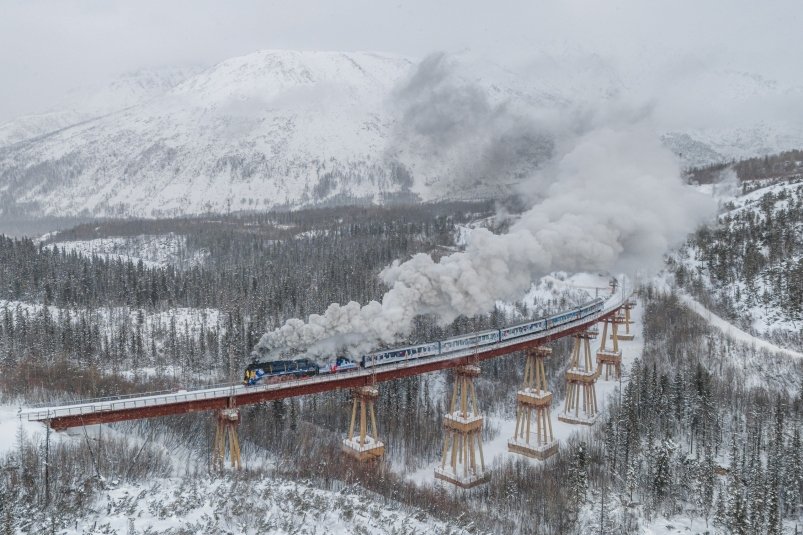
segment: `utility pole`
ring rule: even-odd
[[[49,507],[50,496],[49,473],[49,445],[51,428],[50,423],[49,414],[48,410],[48,418],[46,421],[46,430],[45,453],[45,508]]]
[[[605,531],[604,519],[605,497],[606,483],[603,481],[601,492],[601,499],[600,522],[600,535],[604,535]]]

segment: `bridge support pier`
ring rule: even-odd
[[[550,415],[552,399],[552,393],[548,391],[544,364],[545,360],[551,355],[552,351],[550,347],[541,346],[527,351],[522,389],[517,392],[517,412],[516,427],[514,437],[508,441],[508,450],[541,460],[545,459],[555,454],[558,450],[558,441],[554,439]],[[533,413],[535,414],[535,428],[534,438],[531,430],[531,424]]]
[[[600,346],[596,354],[597,362],[600,367],[605,369],[605,380],[609,380],[609,375],[617,379],[621,377],[621,368],[622,354],[618,344],[619,339],[618,328],[620,321],[625,321],[616,315],[606,319],[603,326],[603,335],[600,342]],[[608,329],[609,324],[611,329],[612,349],[607,349]]]
[[[435,467],[435,478],[451,483],[462,488],[471,488],[490,480],[490,474],[485,468],[481,437],[483,418],[478,412],[474,379],[480,375],[480,367],[473,365],[467,365],[455,369],[455,378],[449,412],[444,417],[445,436],[440,467]]]
[[[220,470],[224,468],[227,451],[228,450],[232,469],[241,469],[241,456],[237,430],[240,420],[240,412],[230,401],[229,408],[218,410],[216,414],[216,429],[214,443],[213,460],[213,469]]]
[[[564,423],[591,425],[596,421],[598,411],[595,388],[595,384],[600,372],[599,367],[596,371],[592,367],[590,340],[595,337],[595,333],[587,331],[573,336],[574,341],[569,368],[566,373],[567,388],[564,408],[563,412],[558,415],[558,419]]]
[[[365,386],[353,389],[353,403],[349,429],[347,437],[343,440],[342,448],[345,453],[361,462],[374,460],[384,456],[384,444],[378,438],[375,410],[375,400],[379,395],[377,387],[371,386]],[[359,424],[358,435],[354,434],[358,408],[359,406]],[[368,425],[370,417],[370,434]]]
[[[630,325],[634,323],[631,317],[631,311],[635,306],[635,301],[628,299],[622,307],[623,313],[623,317],[618,321],[625,326],[625,333],[618,333],[618,339],[624,341],[630,341],[634,340],[634,334],[630,332]]]

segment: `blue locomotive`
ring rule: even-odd
[[[334,363],[322,367],[306,358],[253,363],[246,368],[244,383],[251,386],[264,379],[279,380],[285,378],[298,378],[326,373],[336,373],[359,368],[369,368],[417,359],[443,355],[469,349],[473,349],[543,332],[565,324],[583,319],[602,310],[604,303],[604,299],[598,298],[574,309],[536,320],[500,329],[496,329],[449,338],[445,340],[398,348],[394,348],[364,355],[356,362],[345,357],[338,357]]]
[[[301,358],[292,360],[279,360],[264,362],[253,362],[246,368],[243,382],[247,385],[253,385],[262,380],[271,378],[282,379],[298,378],[316,375],[320,373],[320,367],[314,362],[306,358]]]

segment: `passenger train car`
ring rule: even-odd
[[[561,325],[582,319],[602,310],[604,302],[600,297],[570,311],[565,311],[549,317],[504,328],[490,330],[419,345],[390,349],[364,355],[356,362],[344,357],[338,357],[334,363],[327,366],[319,366],[307,358],[253,363],[246,368],[244,384],[253,385],[266,378],[273,381],[329,373],[337,373],[358,368],[371,368],[428,357],[443,355],[467,349],[474,349],[540,333]]]
[[[415,346],[397,348],[362,356],[360,360],[360,366],[364,368],[385,365],[391,363],[432,356],[441,354],[441,342],[434,342]]]

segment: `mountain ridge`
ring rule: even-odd
[[[418,63],[402,56],[371,52],[261,50],[202,69],[168,71],[162,76],[134,76],[120,84],[123,96],[98,98],[107,107],[86,105],[82,121],[67,112],[50,123],[51,129],[19,140],[5,146],[0,134],[0,217],[27,215],[149,217],[352,203],[382,203],[392,199],[414,201],[454,197],[494,197],[514,192],[517,181],[551,158],[555,134],[548,129],[549,117],[572,115],[572,106],[581,102],[585,108],[636,93],[598,58],[579,62],[579,72],[556,62],[537,64],[525,75],[458,55],[433,55]],[[662,140],[689,167],[730,160],[736,154],[772,150],[803,141],[803,130],[785,132],[768,123],[753,128],[665,130]],[[737,73],[738,84],[730,98],[751,98],[762,91],[790,92],[764,79]]]

